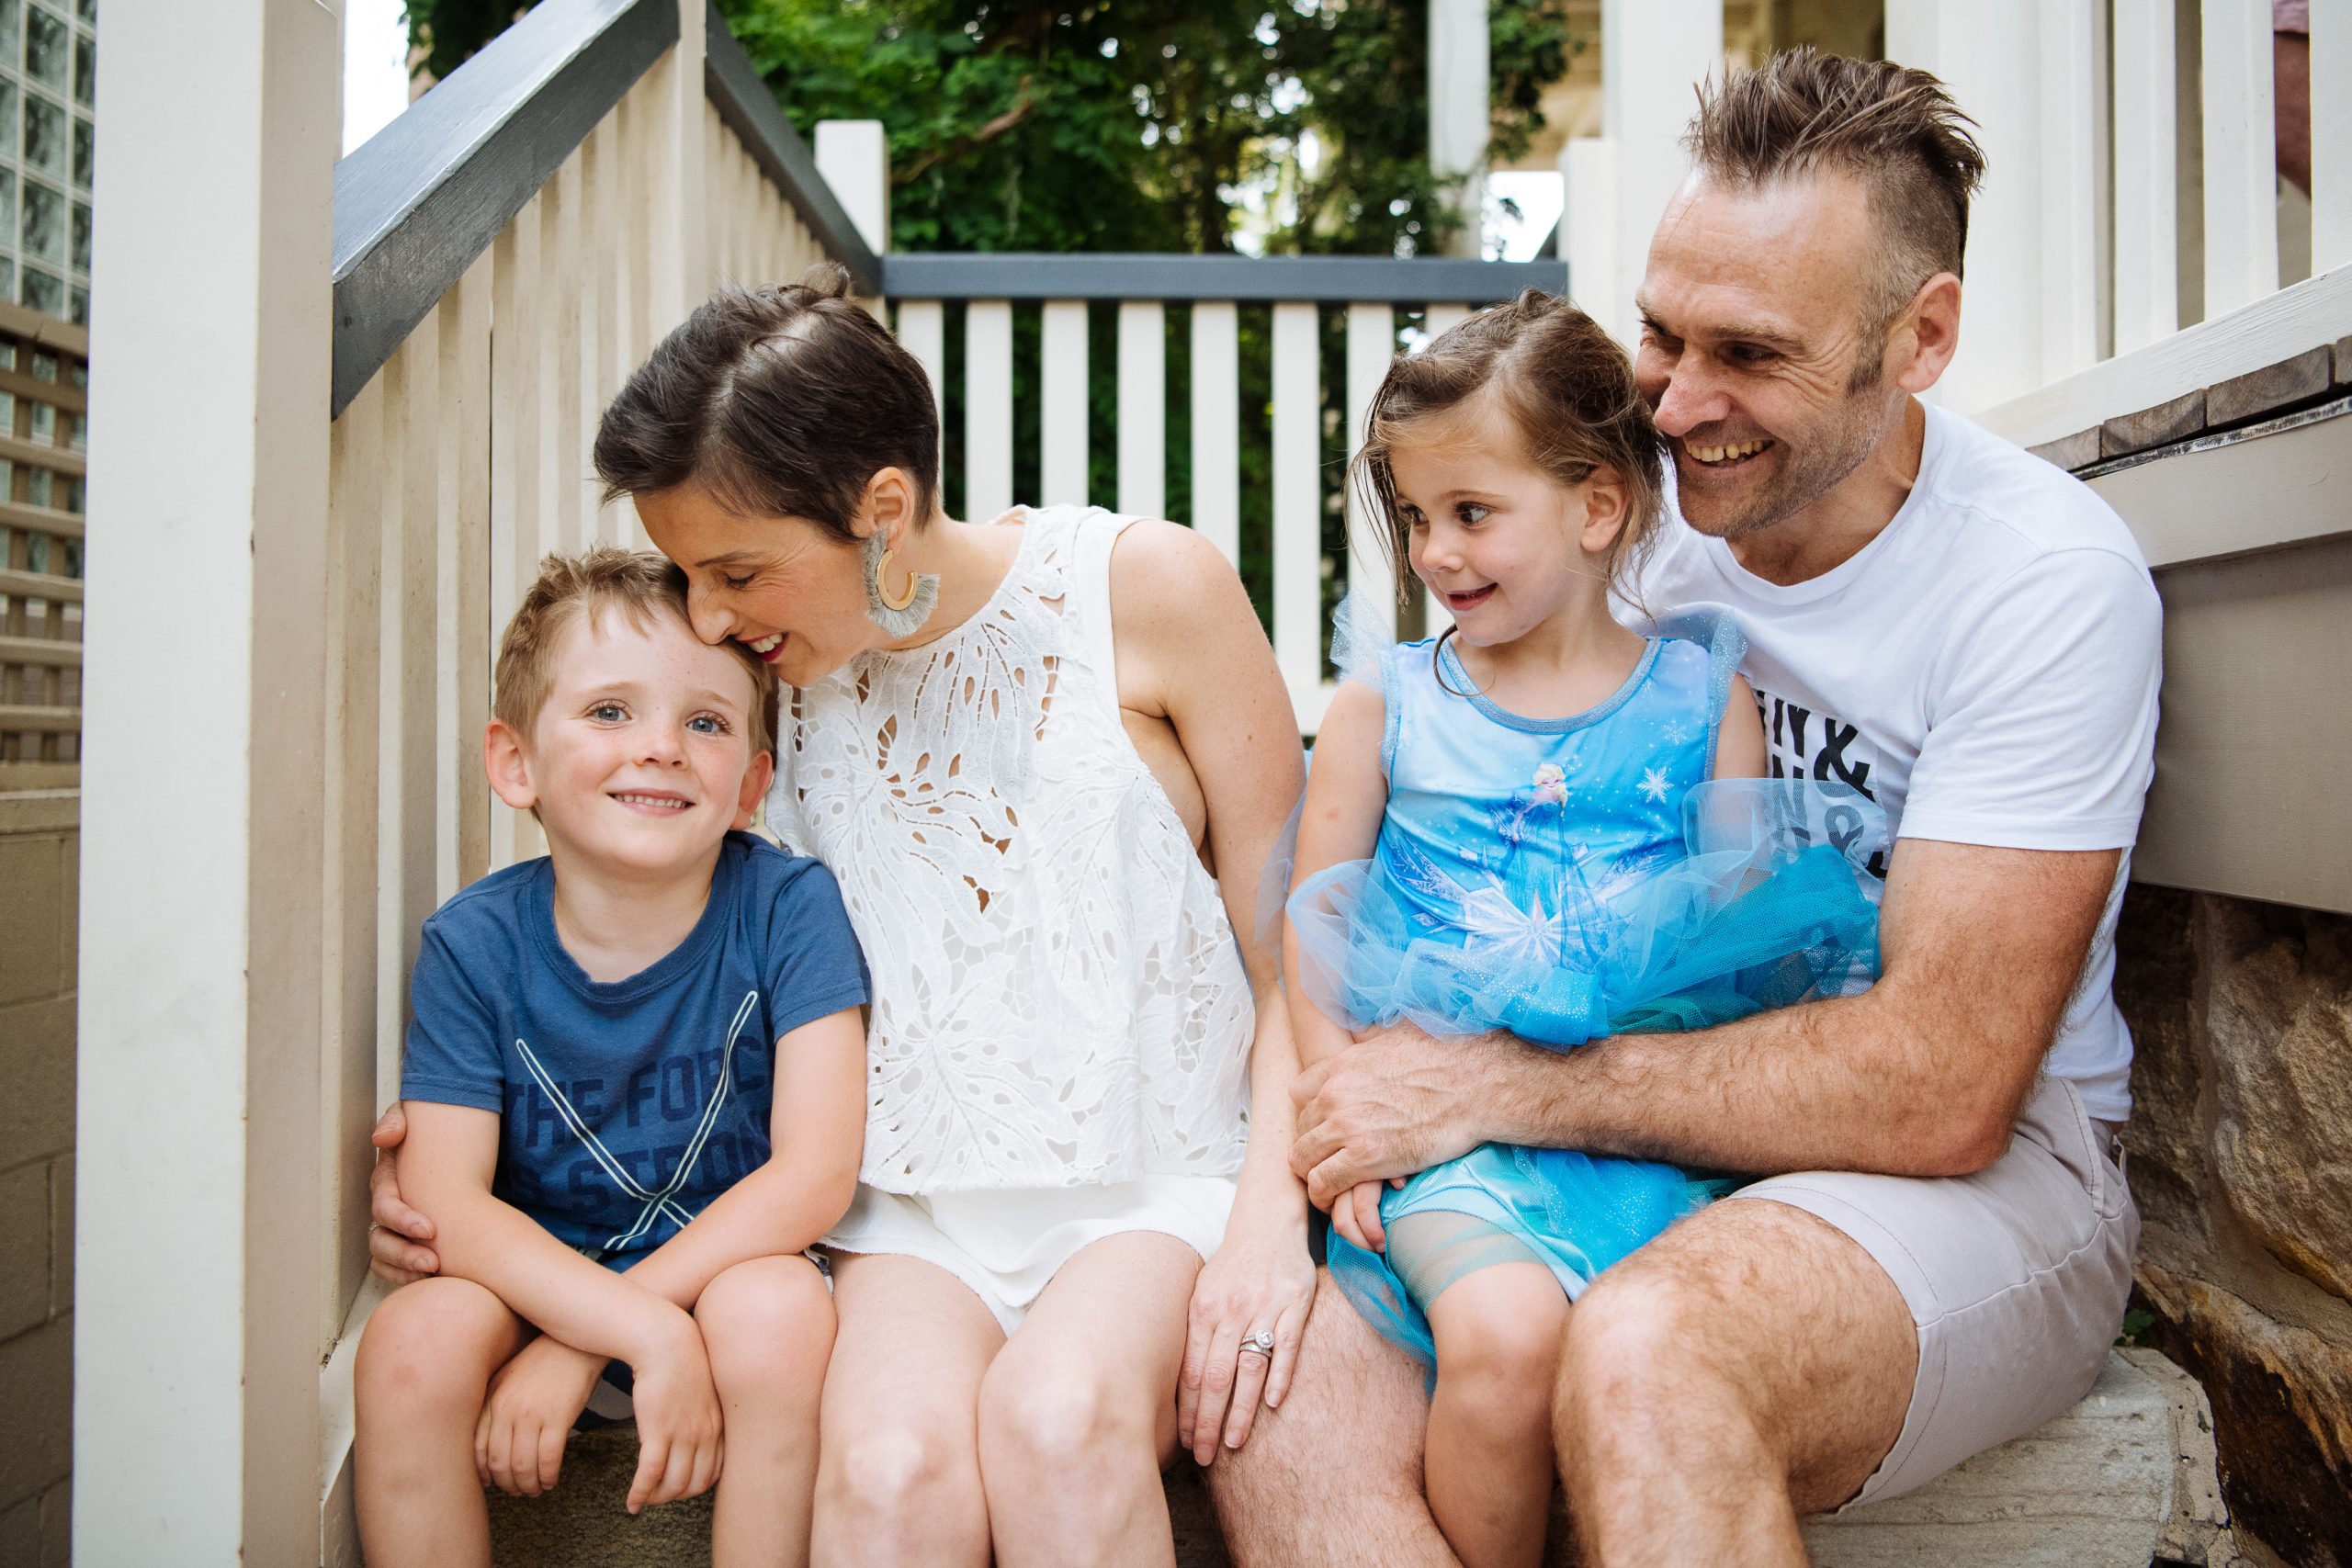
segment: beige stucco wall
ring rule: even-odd
[[[0,1563],[55,1568],[67,1562],[71,1406],[78,794],[62,791],[0,795]]]

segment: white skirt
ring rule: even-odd
[[[1129,1182],[1054,1189],[944,1192],[920,1196],[894,1194],[860,1183],[849,1210],[821,1245],[847,1253],[910,1256],[943,1268],[974,1290],[1009,1337],[1052,1278],[1080,1249],[1110,1235],[1136,1231],[1168,1234],[1188,1244],[1206,1260],[1222,1241],[1236,1190],[1235,1180],[1223,1177],[1155,1177]]]

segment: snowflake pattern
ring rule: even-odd
[[[1664,804],[1670,788],[1664,767],[1652,767],[1645,770],[1639,787],[1640,792],[1654,803]]]

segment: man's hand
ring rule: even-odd
[[[541,1336],[520,1350],[492,1378],[475,1437],[476,1469],[482,1483],[514,1495],[537,1496],[556,1484],[568,1435],[588,1401],[608,1359]]]
[[[1496,1088],[1487,1081],[1510,1044],[1480,1039],[1434,1039],[1410,1022],[1399,1022],[1364,1034],[1356,1043],[1301,1073],[1290,1091],[1299,1110],[1292,1162],[1317,1207],[1328,1208],[1357,1184],[1409,1176],[1467,1152],[1489,1138]]]
[[[722,1467],[721,1415],[700,1332],[690,1317],[678,1311],[678,1330],[664,1337],[661,1348],[632,1366],[634,1406],[640,1447],[639,1461],[628,1495],[627,1510],[632,1517],[647,1506],[700,1495],[715,1484]]]
[[[439,1272],[438,1255],[423,1244],[432,1241],[436,1234],[432,1221],[402,1201],[397,1176],[397,1150],[408,1135],[403,1105],[396,1100],[383,1114],[371,1133],[370,1141],[379,1152],[369,1179],[372,1226],[368,1235],[372,1271],[396,1287]]]

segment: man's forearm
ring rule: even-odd
[[[1783,1009],[1697,1032],[1624,1034],[1565,1052],[1548,1051],[1506,1036],[1494,1038],[1487,1068],[1477,1075],[1491,1118],[1485,1135],[1494,1140],[1765,1174],[1824,1168],[1907,1175],[1956,1175],[1988,1164],[2030,1074],[1997,1061],[1967,1061],[1958,1041],[1927,1042],[1902,1019],[1894,998],[1871,994]]]

